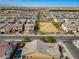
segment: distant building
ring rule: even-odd
[[[71,23],[75,21],[75,19],[65,19],[66,24],[67,23]]]
[[[34,24],[26,24],[24,25],[25,29],[24,28],[25,33],[32,33],[34,30]]]
[[[25,33],[32,33],[34,30],[35,23],[36,19],[27,19],[26,23],[24,25],[24,29]]]
[[[67,32],[77,31],[76,30],[76,25],[75,24],[67,23],[63,23],[62,25],[62,29]]]
[[[5,32],[5,28],[4,30],[3,28],[8,25],[4,23],[5,24],[0,24],[0,33],[3,32]]]
[[[53,19],[56,23],[63,23],[65,20],[62,18],[61,17],[52,15]]]
[[[79,23],[79,19],[65,19],[65,23],[75,23],[73,24],[78,25]]]
[[[9,33],[13,31],[12,30],[14,27],[14,25],[10,23],[11,24],[8,24],[1,29],[5,30],[5,33]]]
[[[16,32],[16,31],[21,32],[23,31],[23,24],[14,24],[13,31]]]
[[[26,25],[27,24],[35,24],[35,21],[37,20],[33,19],[27,19]]]
[[[25,23],[27,19],[19,18],[21,19],[17,19],[16,22],[17,23],[24,24]]]
[[[0,18],[0,24],[2,24],[6,22],[7,20],[4,18]]]
[[[17,31],[17,32],[22,32],[23,31],[23,24],[11,24],[10,22],[9,24],[5,25],[4,24],[0,26],[3,26],[3,27],[0,28],[0,32],[4,32],[4,33],[16,32]],[[4,25],[4,26],[3,25]]]
[[[15,23],[15,19],[13,18],[8,18],[6,22],[7,23]]]
[[[56,19],[55,17],[54,21],[57,23],[63,23],[64,21],[64,19]]]

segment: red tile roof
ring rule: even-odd
[[[13,29],[22,28],[23,24],[9,24],[3,28],[6,30],[11,30],[13,27]]]

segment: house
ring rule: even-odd
[[[8,24],[1,29],[5,30],[5,33],[9,33],[12,32],[13,27],[14,29],[14,24],[8,23],[10,24]]]
[[[0,59],[8,59],[6,58],[11,59],[9,58],[12,54],[13,49],[15,48],[16,42],[12,42],[1,40],[0,41]]]
[[[6,26],[7,26],[6,22],[5,24],[0,24],[0,33],[5,32],[5,29],[2,29]]]
[[[74,31],[74,34],[77,36],[79,36],[79,25],[77,26],[76,27],[76,31]]]
[[[65,19],[65,22],[68,23],[73,23],[77,25],[79,24],[79,19]]]
[[[66,24],[67,23],[71,23],[75,21],[75,19],[65,19]]]
[[[21,18],[16,20],[17,22],[15,23],[20,23],[24,24],[25,23],[27,19],[26,19]]]
[[[6,49],[5,56],[6,54],[6,59],[11,59],[14,55],[15,50],[16,52],[17,46],[16,48],[17,44],[17,41],[9,41]]]
[[[11,23],[7,24],[7,25],[5,25],[4,24],[2,25],[3,27],[1,27],[0,32],[4,32],[4,33],[16,32],[17,31],[17,32],[22,32],[23,31],[23,24],[11,24]],[[4,25],[4,26],[3,26]]]
[[[62,25],[62,29],[67,32],[77,31],[76,30],[76,25],[75,24],[67,23],[63,23]]]
[[[58,19],[56,18],[53,20],[57,23],[62,23],[66,20],[62,19]]]
[[[73,43],[75,46],[79,48],[79,40],[74,40]]]
[[[8,42],[0,40],[0,59],[5,59],[6,55],[5,54]]]
[[[14,32],[19,31],[17,32],[22,32],[23,30],[23,24],[21,24],[18,23],[13,25],[14,26],[13,29]]]
[[[32,33],[34,31],[34,27],[36,19],[27,19],[25,24],[24,25],[24,29],[25,33]]]
[[[40,40],[35,40],[33,41],[25,44],[25,45],[22,49],[22,59],[26,58],[30,59],[34,58],[32,59],[60,59],[60,53],[58,49],[59,48],[55,48],[57,47],[53,44],[53,46],[51,45],[47,45],[47,43],[43,42]]]
[[[6,26],[8,24],[4,23],[2,24],[0,24],[0,29]]]
[[[35,24],[35,21],[37,20],[33,19],[27,19],[26,25],[27,24]]]
[[[11,17],[9,19],[8,17],[6,23],[15,23],[15,19]]]
[[[62,17],[58,16],[52,15],[53,18],[56,23],[63,23],[65,21]]]
[[[25,33],[32,33],[34,29],[34,24],[25,24],[24,26],[25,28],[24,29]]]
[[[0,18],[0,24],[5,23],[6,19],[4,18]]]

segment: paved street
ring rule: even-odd
[[[22,40],[23,37],[27,36],[31,38],[31,39],[34,38],[32,39],[41,37],[54,36],[56,39],[61,40],[71,40],[72,39],[73,40],[79,38],[79,37],[75,37],[74,35],[69,35],[57,34],[51,34],[47,35],[43,34],[44,35],[38,34],[37,35],[33,34],[28,35],[22,34],[17,35],[19,34],[17,34],[13,35],[15,34],[11,35],[3,34],[4,35],[0,35],[0,41],[1,39],[4,40]]]
[[[64,42],[65,45],[70,52],[74,58],[75,59],[79,59],[79,50],[76,46],[75,47],[71,41],[69,42]]]

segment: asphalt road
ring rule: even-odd
[[[79,59],[79,50],[71,41],[69,42],[64,42],[65,45],[70,52],[71,54],[74,58],[75,59]]]
[[[55,36],[57,35],[23,35],[19,34],[21,35],[0,35],[0,40],[22,40],[23,38],[23,37],[27,36],[31,38],[31,40],[34,39],[38,38],[37,39],[40,37],[41,37],[54,36],[56,39],[61,40],[65,40],[63,41],[68,40],[73,40],[79,38],[79,37],[76,37],[72,35],[70,36],[66,35],[68,36],[61,35],[57,36],[59,35]]]

